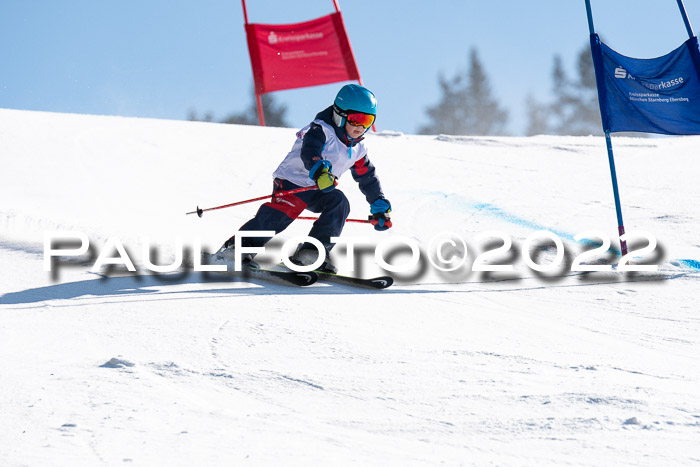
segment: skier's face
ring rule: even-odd
[[[366,129],[365,127],[351,125],[350,123],[346,123],[345,128],[346,133],[352,138],[355,139],[360,137],[365,133]]]

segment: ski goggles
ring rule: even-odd
[[[352,112],[347,115],[347,123],[354,126],[360,126],[366,128],[371,127],[375,120],[375,116],[374,115],[357,112]]]

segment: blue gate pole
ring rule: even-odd
[[[623,256],[627,254],[627,243],[621,239],[625,232],[620,199],[616,172],[610,132],[608,129],[603,128],[605,136],[610,170],[612,182],[614,198],[616,210],[618,226],[618,233],[620,237],[620,248]],[[590,34],[595,34],[590,0],[585,0]]]
[[[618,224],[618,232],[620,239],[620,243],[621,253],[623,256],[627,254],[627,246],[626,241],[622,240],[622,237],[625,233],[624,224],[622,214],[618,185],[614,159],[610,134],[609,130],[605,130],[605,135],[608,157],[611,176]]]
[[[595,33],[593,21],[591,8],[590,4],[590,0],[585,0],[585,2],[587,13],[588,23],[590,35]]]
[[[682,0],[677,0],[678,5],[682,16],[683,18],[686,29],[690,38],[694,37],[694,34],[688,17]]]

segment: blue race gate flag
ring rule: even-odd
[[[657,133],[672,135],[693,135],[700,134],[700,51],[697,37],[692,37],[679,48],[664,56],[652,59],[638,59],[626,57],[616,52],[601,42],[597,34],[591,34],[591,47],[595,70],[603,129],[610,132],[619,132],[623,131]]]

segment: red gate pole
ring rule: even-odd
[[[261,96],[258,91],[256,87],[255,92],[256,105],[259,119],[260,126],[265,126],[263,106]],[[242,0],[242,5],[244,17],[245,25],[248,25],[249,21],[248,20],[247,8],[246,5],[245,0]]]
[[[258,94],[256,89],[255,98],[256,96],[256,103],[260,126],[265,126],[264,115],[263,105],[262,102],[261,95]]]
[[[246,5],[245,0],[242,0],[242,5],[243,9],[244,19],[246,26],[248,23],[248,18]]]

